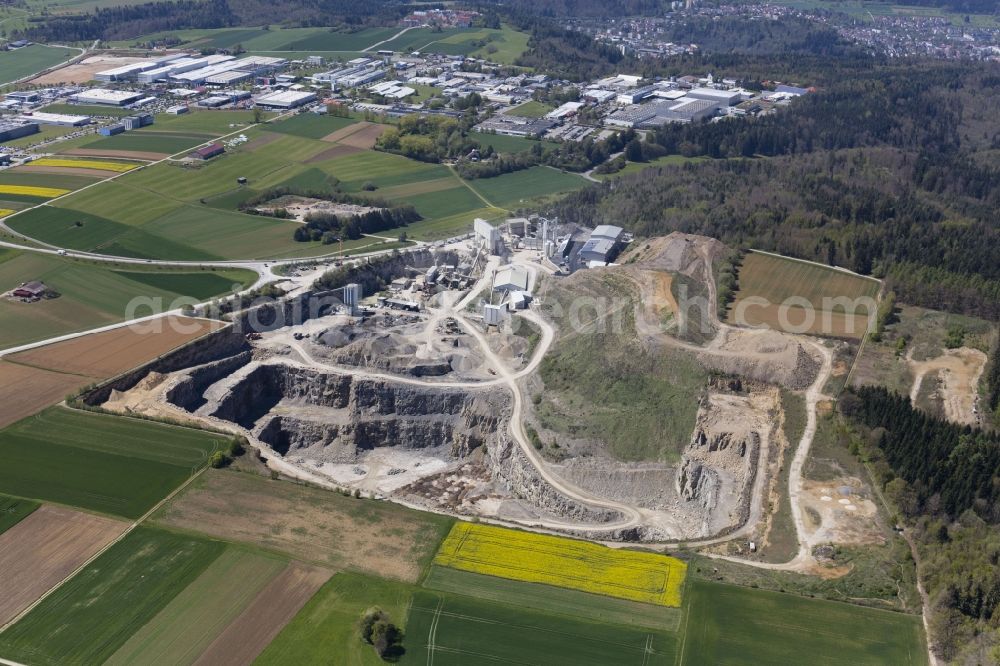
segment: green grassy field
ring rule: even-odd
[[[806,332],[838,337],[861,338],[867,330],[869,310],[865,303],[871,304],[880,287],[877,281],[824,266],[751,251],[744,259],[738,277],[739,289],[729,310],[729,322],[745,325],[765,325],[792,332]],[[857,307],[847,311],[844,304],[831,299],[845,299],[849,304],[860,298]],[[768,304],[755,304],[750,298],[765,299]]]
[[[591,622],[566,616],[537,612],[518,607],[494,604],[470,597],[423,591],[414,593],[406,625],[406,652],[400,664],[424,664],[430,661],[439,666],[479,663],[496,663],[589,665],[626,664],[670,666],[675,663],[677,640],[673,633]]]
[[[801,664],[806,654],[810,664],[891,664],[919,666],[928,663],[919,617],[834,602],[816,600],[779,593],[698,581],[688,586],[689,605],[684,623],[685,635],[681,652],[680,664],[772,664],[776,666]]]
[[[0,453],[5,463],[0,469],[0,492],[33,499],[53,501],[129,518],[138,518],[206,463],[210,453],[223,447],[224,439],[220,436],[190,429],[67,409],[62,407],[54,407],[0,431]]]
[[[0,495],[0,534],[15,525],[30,514],[40,506],[39,503],[29,500]]]
[[[181,296],[192,296],[206,300],[213,296],[229,292],[233,284],[250,285],[257,278],[254,273],[239,269],[234,270],[200,271],[112,266],[29,252],[0,251],[0,293],[27,281],[40,280],[60,294],[58,298],[27,304],[0,298],[0,349],[122,321],[127,316],[129,302],[137,296],[162,299],[165,308]]]
[[[56,47],[49,47],[37,44],[14,50],[0,52],[0,85],[15,81],[53,66],[69,59],[79,54],[79,50]]]
[[[266,126],[267,131],[288,134],[313,139],[320,139],[338,130],[358,122],[358,119],[308,113],[303,113],[275,123],[271,123]]]
[[[0,185],[14,185],[47,187],[74,190],[90,185],[100,179],[96,177],[64,174],[40,173],[13,169],[0,172]]]
[[[260,591],[286,567],[287,561],[276,557],[229,546],[195,579],[134,634],[105,662],[105,666],[127,666],[133,664],[193,664],[215,638],[249,605]]]
[[[518,137],[496,134],[475,132],[471,132],[469,136],[479,142],[483,147],[492,146],[495,151],[507,153],[514,153],[527,151],[539,143],[545,148],[549,148],[555,145],[551,142],[534,140],[522,137]]]
[[[18,622],[0,635],[0,652],[7,658],[38,666],[58,666],[100,664],[109,658],[137,631],[153,618],[219,557],[226,546],[221,543],[139,526],[53,593]]]
[[[534,118],[539,118],[554,110],[555,106],[545,103],[532,100],[519,105],[508,112],[509,115],[520,116]]]
[[[658,630],[678,630],[681,619],[681,610],[664,606],[640,603],[574,590],[474,573],[435,565],[430,570],[423,583],[424,587],[439,591],[472,596],[478,599],[599,622]]]
[[[335,653],[339,659],[338,663],[354,666],[376,666],[384,663],[369,645],[363,643],[357,635],[355,624],[365,610],[374,604],[386,611],[397,625],[405,629],[407,610],[415,588],[410,585],[343,571],[333,576],[280,633],[254,663],[258,666],[295,666],[324,663]]]
[[[195,48],[228,49],[239,45],[248,52],[295,53],[297,58],[312,52],[357,52],[398,32],[399,28],[387,27],[361,29],[355,32],[347,32],[324,27],[296,28],[273,28],[269,29],[242,27],[240,28],[200,29],[182,30],[151,34],[133,39],[114,42],[115,46],[126,46],[136,43],[159,39],[169,36],[183,40],[185,48]]]
[[[703,161],[708,158],[695,157],[691,158],[678,155],[668,155],[646,162],[628,162],[625,167],[621,170],[612,174],[594,174],[594,177],[601,180],[618,177],[642,171],[649,168],[682,164],[693,162]]]
[[[445,166],[415,161],[401,156],[370,150],[324,159],[337,144],[318,140],[356,120],[304,114],[273,124],[246,129],[250,141],[209,162],[193,164],[159,163],[63,198],[50,207],[42,207],[10,218],[7,223],[15,231],[55,246],[134,258],[187,260],[258,259],[328,255],[331,249],[318,243],[298,243],[292,238],[297,222],[238,213],[239,203],[275,185],[362,193],[369,182],[376,186],[375,195],[396,203],[413,205],[424,219],[406,231],[415,238],[433,240],[468,230],[474,217],[497,218],[503,209],[584,185],[584,179],[549,169],[538,169],[472,182],[470,187]],[[173,152],[185,141],[200,141],[207,135],[196,132],[201,117],[215,133],[247,121],[246,115],[197,112],[188,117],[169,118],[151,128],[99,140],[86,147]],[[9,204],[13,210],[41,200],[33,198]],[[67,189],[80,183],[66,181]],[[496,204],[489,205],[477,191]]]
[[[209,138],[201,134],[186,134],[170,132],[152,131],[147,131],[143,129],[103,138],[84,144],[83,148],[98,150],[115,150],[148,152],[169,155],[177,154],[192,149],[205,142]]]
[[[586,180],[579,176],[542,166],[515,172],[491,178],[482,178],[467,182],[495,206],[512,209],[525,205],[534,200],[582,188],[587,184]]]
[[[416,51],[449,55],[462,55],[486,58],[504,64],[512,64],[527,48],[528,34],[517,31],[505,24],[502,29],[472,28],[437,30],[433,28],[417,28],[409,30],[404,34],[378,47],[380,49],[389,49],[404,53]]]

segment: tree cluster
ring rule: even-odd
[[[387,613],[378,607],[373,607],[366,610],[359,621],[358,628],[360,638],[366,643],[372,646],[379,657],[387,661],[396,659],[404,652],[401,644],[403,633],[391,622]]]

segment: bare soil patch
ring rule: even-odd
[[[338,142],[344,145],[351,146],[368,150],[375,146],[376,141],[387,128],[385,125],[370,125],[360,129],[360,130],[352,133]]]
[[[127,523],[109,518],[49,505],[44,505],[0,536],[0,599],[0,625],[7,623],[52,587],[57,584],[124,531]]]
[[[207,333],[222,327],[223,323],[184,317],[169,317],[133,327],[124,327],[78,338],[11,355],[8,361],[34,367],[96,378],[107,378],[134,368]]]
[[[0,360],[0,427],[4,427],[40,411],[90,383],[109,378],[136,367],[222,326],[220,322],[182,317],[170,317],[159,321],[159,330],[126,327],[85,336],[10,355]]]
[[[252,663],[305,604],[333,574],[328,570],[297,563],[293,563],[264,588],[247,608],[219,635],[194,664],[201,666],[241,666]]]
[[[78,62],[44,74],[31,80],[30,83],[41,85],[50,85],[62,83],[85,83],[94,80],[94,75],[98,72],[145,60],[145,58],[101,55],[86,58]]]
[[[979,381],[987,361],[987,356],[981,351],[967,347],[947,350],[940,356],[926,361],[914,361],[911,356],[907,359],[915,378],[911,389],[910,398],[915,403],[928,373],[937,372],[941,380],[941,387],[933,397],[942,404],[946,418],[954,423],[965,425],[974,425],[978,423],[976,408]]]
[[[366,121],[362,121],[339,129],[323,137],[322,140],[326,142],[339,142],[343,139],[373,124]]]
[[[145,151],[116,150],[102,149],[74,148],[66,151],[62,154],[71,155],[98,157],[105,157],[154,161],[160,160],[169,157],[170,153],[165,153]]]
[[[0,428],[5,427],[23,418],[30,416],[55,403],[93,381],[90,377],[66,374],[12,363],[0,359]]]
[[[13,171],[21,173],[36,173],[57,174],[81,176],[91,176],[98,179],[104,179],[109,177],[115,175],[115,172],[105,170],[86,168],[68,167],[42,166],[29,165],[20,167]]]
[[[338,144],[311,157],[304,161],[305,164],[310,164],[322,162],[364,151],[363,149],[351,146],[343,145]]]
[[[827,543],[848,545],[853,544],[885,544],[885,538],[877,520],[877,508],[862,480],[852,477],[844,477],[827,481],[804,480],[801,501],[805,510],[806,538],[812,546]]]
[[[416,583],[421,570],[421,562],[435,552],[441,534],[437,522],[422,522],[417,514],[392,504],[354,499],[324,490],[232,472],[209,470],[154,517],[157,522],[169,526],[198,531],[223,539],[250,543],[304,560],[337,569],[351,569]]]

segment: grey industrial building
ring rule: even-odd
[[[493,133],[501,135],[525,137],[539,137],[560,123],[556,120],[543,118],[533,118],[501,114],[488,119],[480,123],[475,127],[476,131],[484,133]]]
[[[0,142],[8,141],[40,132],[38,123],[33,122],[29,123],[8,123],[0,122]]]

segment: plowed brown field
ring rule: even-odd
[[[55,585],[59,583],[124,531],[128,523],[109,518],[49,505],[44,505],[0,536],[0,605],[0,626],[6,624]]]
[[[243,666],[251,663],[257,657],[316,592],[333,574],[327,570],[293,562],[262,590],[249,606],[219,635],[195,663],[196,666]]]
[[[89,335],[10,355],[0,360],[0,428],[38,412],[88,384],[109,378],[148,362],[221,326],[219,322],[181,317],[170,317],[163,320],[157,331],[141,332],[146,329],[126,327]]]
[[[369,125],[353,133],[339,141],[340,144],[365,149],[370,149],[374,146],[377,139],[387,128],[385,125]]]

